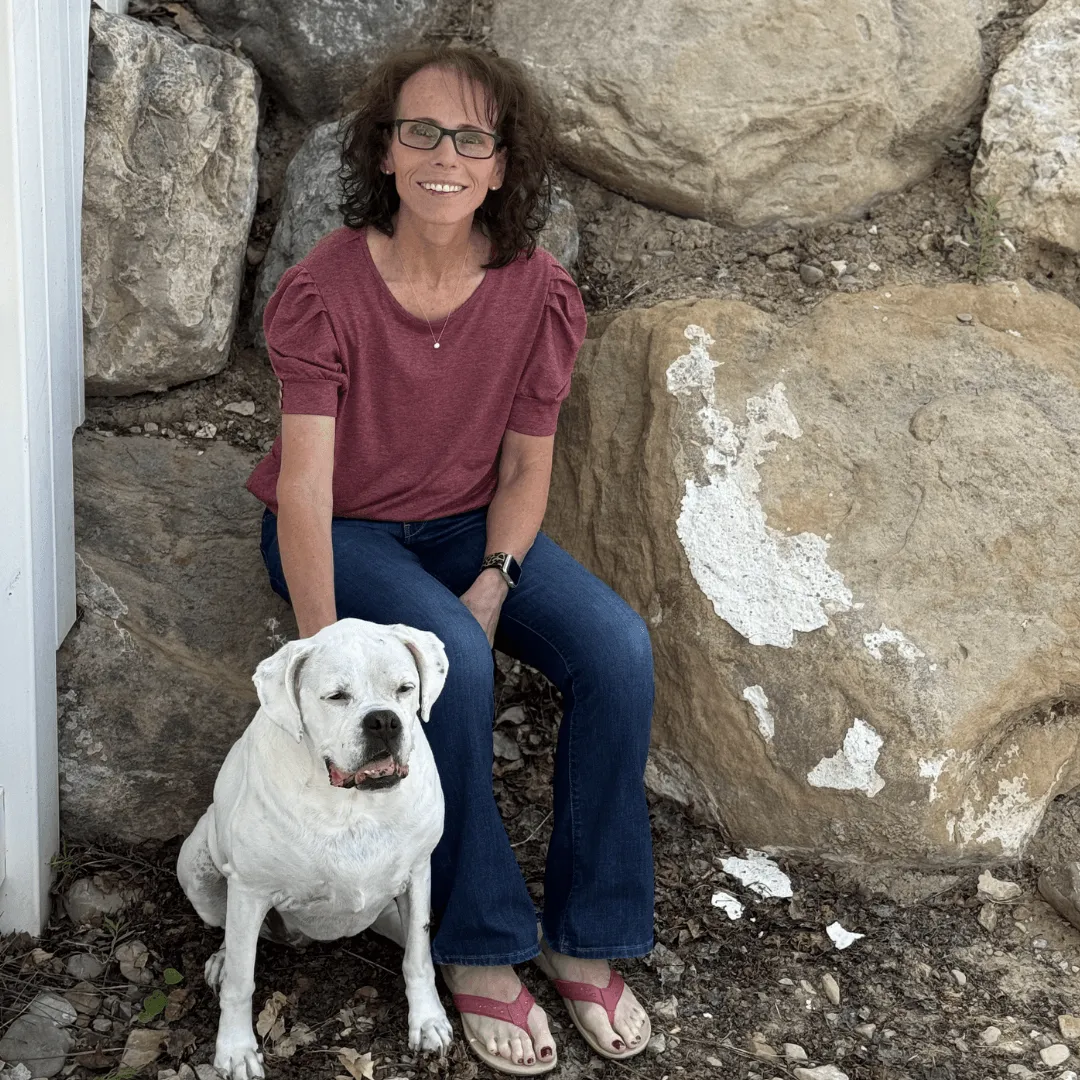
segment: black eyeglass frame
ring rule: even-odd
[[[478,129],[470,128],[446,129],[427,120],[400,118],[387,125],[396,131],[398,141],[404,146],[410,149],[421,149],[432,150],[436,149],[444,137],[449,136],[458,155],[474,160],[488,160],[493,157],[505,140],[499,134]],[[440,134],[436,142],[430,148],[414,147],[404,142],[401,133],[401,126],[406,123],[419,123],[438,130]],[[462,153],[457,141],[458,134],[480,133],[494,139],[494,145],[490,154],[481,156]]]

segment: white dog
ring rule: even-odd
[[[219,990],[220,1016],[214,1067],[231,1080],[251,1080],[265,1075],[251,1021],[256,943],[268,914],[292,941],[349,937],[370,927],[403,944],[410,1048],[444,1050],[452,1040],[451,1028],[435,988],[428,933],[430,910],[430,855],[442,833],[444,808],[441,788],[429,745],[416,718],[426,720],[448,674],[445,650],[436,635],[401,625],[385,626],[346,618],[307,638],[289,643],[259,665],[253,677],[262,707],[230,751],[216,778],[213,802],[182,847],[177,868],[181,886],[206,924],[225,927],[225,944],[206,964],[206,982]]]

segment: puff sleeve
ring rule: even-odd
[[[580,293],[574,281],[562,267],[554,262],[540,325],[512,404],[507,429],[526,435],[547,436],[555,433],[561,403],[569,392],[571,375],[578,351],[586,333],[587,320]]]
[[[265,310],[263,323],[271,364],[281,386],[281,409],[283,413],[337,416],[340,399],[348,389],[348,374],[344,366],[331,320],[318,287],[307,270],[301,265],[293,267],[283,275]]]

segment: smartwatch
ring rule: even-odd
[[[496,552],[485,556],[481,565],[481,570],[493,568],[499,571],[509,588],[514,588],[518,583],[521,571],[520,565],[511,554],[503,552]]]

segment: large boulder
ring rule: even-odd
[[[284,272],[303,258],[323,236],[343,225],[340,205],[342,194],[338,173],[340,167],[341,145],[338,122],[329,122],[313,128],[287,167],[281,214],[257,277],[252,318],[257,340],[263,341],[261,322],[264,309]],[[572,205],[556,188],[552,202],[552,213],[540,237],[540,244],[558,259],[567,270],[572,270],[578,256],[579,240],[576,215]]]
[[[209,803],[216,773],[227,751],[258,709],[251,677],[256,664],[296,631],[288,606],[271,592],[258,550],[261,505],[242,487],[255,458],[222,442],[184,443],[162,439],[78,434],[75,443],[76,543],[78,621],[58,653],[61,816],[65,834],[71,837],[111,836],[128,841],[172,837],[189,829]]]
[[[927,175],[939,158],[944,138],[965,126],[981,95],[981,45],[972,8],[951,0],[839,0],[830,4],[808,4],[803,0],[691,0],[583,4],[576,0],[496,0],[491,40],[501,54],[523,61],[555,102],[565,160],[576,170],[613,189],[672,212],[745,227],[777,221],[802,224],[859,213],[878,196],[904,188]]]
[[[1029,19],[1021,42],[1002,62],[993,78],[982,124],[982,140],[974,170],[975,190],[981,197],[997,199],[1002,222],[1045,242],[1080,253],[1080,10],[1074,0],[1050,0]]]
[[[752,847],[832,856],[942,861],[1017,857],[1054,796],[1080,782],[1076,712],[1062,707],[1080,683],[1080,311],[1060,296],[1004,284],[837,294],[790,326],[738,301],[683,301],[620,314],[584,344],[560,425],[546,530],[627,598],[652,626],[658,681],[652,782],[721,822],[735,839]]]
[[[247,240],[256,200],[257,75],[251,65],[231,55],[125,16],[111,15],[95,8],[91,16],[90,76],[88,89],[82,230],[83,294],[87,390],[91,393],[122,394],[161,389],[219,372],[225,365],[238,306]]]
[[[338,116],[349,95],[355,91],[370,67],[391,49],[413,44],[423,36],[437,9],[437,0],[195,0],[195,11],[218,36],[238,42],[255,63],[268,84],[295,114],[312,121]]]

